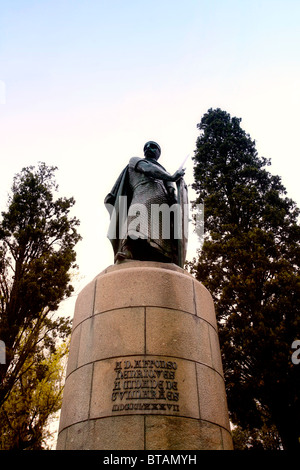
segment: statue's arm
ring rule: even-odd
[[[142,160],[137,163],[135,170],[145,174],[153,178],[160,179],[165,181],[169,181],[174,182],[184,175],[184,170],[178,170],[173,174],[175,175],[171,175],[166,171],[164,169],[152,164],[148,161],[146,160]]]

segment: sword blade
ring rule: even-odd
[[[186,162],[190,155],[189,153],[184,159],[182,163],[178,169],[178,171],[182,170]]]

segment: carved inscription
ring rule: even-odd
[[[179,397],[178,384],[176,379],[177,363],[173,361],[169,361],[152,359],[132,359],[130,360],[117,361],[114,368],[115,376],[114,385],[111,398],[112,400],[112,412],[129,411],[157,411],[171,413],[179,413]]]

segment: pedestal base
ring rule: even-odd
[[[122,264],[109,267],[84,288],[77,298],[61,415],[57,449],[126,450],[167,450],[232,449],[232,444],[215,315],[212,298],[204,286],[182,269],[172,264],[149,262],[128,261]]]

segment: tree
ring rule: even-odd
[[[244,428],[238,426],[233,428],[232,433],[233,441],[235,450],[281,450],[282,448],[281,442],[276,426],[272,425],[268,424],[263,424],[260,429],[250,428],[252,429]]]
[[[232,422],[248,430],[258,429],[266,425],[266,415],[270,426],[275,425],[285,449],[299,448],[300,429],[298,425],[300,417],[299,391],[300,387],[300,367],[293,364],[291,360],[293,340],[300,338],[300,278],[299,274],[300,256],[300,229],[298,222],[299,210],[294,202],[286,196],[286,191],[279,176],[273,176],[264,168],[270,165],[270,160],[258,156],[254,142],[240,126],[241,120],[220,109],[209,109],[198,126],[201,132],[197,140],[194,161],[194,188],[197,194],[196,203],[204,203],[206,236],[198,260],[194,260],[193,271],[198,279],[206,285],[214,298],[218,323],[230,414]]]
[[[64,360],[68,351],[68,342],[65,342],[52,353],[48,352],[42,360],[36,353],[28,354],[18,377],[7,399],[0,409],[0,420],[1,424],[0,447],[1,450],[38,450],[47,448],[51,433],[49,425],[51,421],[61,407],[64,376]]]
[[[75,245],[81,238],[76,229],[80,222],[74,217],[70,217],[70,211],[75,202],[73,198],[54,198],[53,194],[58,188],[54,179],[55,167],[49,167],[40,162],[38,168],[30,167],[24,168],[14,179],[7,211],[3,212],[0,227],[0,338],[6,345],[6,364],[0,364],[0,406],[4,404],[16,383],[20,380],[26,361],[35,354],[42,361],[47,353],[55,353],[58,338],[65,339],[70,332],[70,320],[65,318],[53,318],[50,313],[56,311],[61,301],[71,295],[73,288],[70,283],[71,271],[75,266],[76,255],[74,249]],[[43,340],[41,343],[41,332],[43,332]]]

